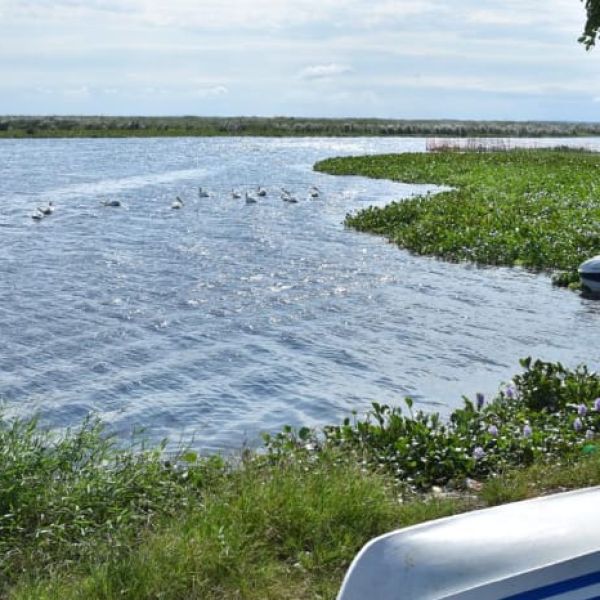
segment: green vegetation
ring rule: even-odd
[[[236,467],[217,458],[201,460],[187,451],[165,463],[159,459],[160,451],[138,452],[133,449],[121,450],[106,440],[97,424],[87,424],[55,442],[32,422],[5,423],[0,441],[2,485],[0,489],[2,597],[41,599],[94,598],[271,598],[308,599],[333,597],[354,554],[367,539],[392,528],[464,510],[466,501],[444,499],[429,505],[399,503],[395,483],[387,477],[365,471],[333,450],[315,453],[300,449],[274,454],[247,453]]]
[[[222,598],[333,598],[356,551],[370,538],[385,531],[477,507],[522,499],[549,491],[600,484],[600,377],[581,367],[572,371],[560,365],[527,359],[521,362],[525,370],[488,402],[479,394],[445,420],[419,412],[403,414],[400,409],[376,405],[367,417],[319,432],[287,429],[267,439],[264,451],[246,451],[236,463],[216,457],[201,459],[185,449],[166,460],[161,447],[148,450],[139,445],[119,448],[94,420],[58,438],[43,431],[35,421],[7,421],[0,425],[0,596],[16,599]]]
[[[347,420],[342,426],[328,427],[325,431],[326,446],[336,447],[354,456],[375,471],[388,473],[418,490],[427,490],[433,485],[459,487],[465,478],[488,479],[510,470],[534,464],[552,463],[577,460],[582,453],[595,452],[595,438],[600,429],[600,377],[581,366],[572,372],[561,365],[526,359],[521,362],[525,370],[491,402],[487,403],[480,393],[473,402],[465,398],[463,408],[455,410],[446,422],[437,415],[420,411],[413,415],[411,401],[407,400],[408,415],[404,415],[401,408],[375,404],[369,419],[352,424]]]
[[[596,39],[600,25],[600,0],[581,0],[585,3],[586,15],[586,20],[583,33],[578,41],[584,44],[587,50],[589,50],[595,46]]]
[[[272,136],[276,137],[325,136],[345,137],[354,136],[487,136],[519,137],[600,135],[600,123],[568,122],[541,122],[426,120],[368,119],[333,119],[274,117],[270,118],[250,117],[148,117],[132,116],[124,117],[86,116],[0,116],[0,138],[47,137],[146,137],[169,136]]]
[[[483,153],[467,152],[415,153],[330,159],[316,164],[316,170],[338,175],[359,175],[415,183],[429,183],[452,186],[453,190],[433,195],[419,196],[380,208],[369,208],[346,218],[346,224],[357,229],[384,235],[400,246],[418,254],[434,255],[450,261],[471,261],[486,265],[518,265],[540,271],[553,271],[558,284],[567,285],[578,281],[577,266],[600,251],[600,195],[600,154],[578,150],[552,150],[517,150]]]

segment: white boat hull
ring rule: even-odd
[[[600,520],[597,515],[600,504],[600,488],[592,488],[468,513],[411,527],[384,535],[369,542],[359,553],[350,567],[338,596],[338,600],[518,600],[590,600],[600,598]]]

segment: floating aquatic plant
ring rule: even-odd
[[[410,153],[391,155],[336,158],[318,162],[314,169],[336,175],[359,175],[405,182],[439,184],[454,188],[438,194],[421,195],[390,204],[384,208],[371,207],[346,218],[346,224],[358,230],[384,235],[400,246],[418,254],[434,255],[449,261],[468,261],[486,265],[517,266],[554,273],[556,284],[566,286],[579,282],[577,268],[584,260],[598,253],[600,234],[594,224],[600,221],[600,198],[596,192],[600,183],[600,153],[557,150],[512,150],[507,152],[485,153]]]
[[[407,413],[402,412],[404,407],[373,403],[371,412],[363,419],[346,419],[342,425],[326,427],[321,436],[304,429],[301,444],[290,429],[279,437],[269,438],[267,446],[271,452],[289,451],[293,448],[305,447],[309,437],[316,449],[332,445],[340,448],[371,468],[390,472],[401,481],[417,488],[428,488],[434,485],[459,484],[466,477],[488,477],[509,468],[524,467],[536,461],[568,461],[577,457],[584,446],[594,439],[593,432],[600,429],[600,412],[596,410],[573,416],[573,406],[582,413],[581,406],[600,405],[600,377],[583,366],[571,370],[558,363],[548,363],[527,358],[521,361],[524,371],[513,378],[510,395],[506,393],[507,387],[503,386],[497,396],[484,403],[482,394],[476,394],[474,401],[464,397],[463,406],[453,411],[447,419],[438,414],[414,410],[412,400],[406,400]]]

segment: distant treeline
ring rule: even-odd
[[[95,116],[0,116],[0,137],[9,138],[38,137],[143,137],[166,136],[274,136],[278,137],[325,136],[445,136],[458,137],[490,136],[513,137],[567,136],[600,136],[600,123],[573,122],[421,120],[356,119],[331,119],[274,117],[270,118],[250,117],[117,117]]]

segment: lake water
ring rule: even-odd
[[[0,328],[0,396],[6,416],[37,414],[51,427],[73,426],[93,411],[124,437],[135,427],[143,427],[152,439],[191,440],[200,449],[234,449],[256,442],[260,431],[277,431],[285,424],[315,426],[338,422],[354,410],[362,415],[374,401],[396,404],[409,394],[421,408],[446,413],[479,390],[490,396],[519,369],[518,359],[527,355],[597,368],[600,304],[551,285],[549,278],[520,270],[459,265],[411,255],[377,237],[344,229],[344,214],[372,204],[381,204],[435,188],[355,178],[338,178],[312,172],[313,162],[329,156],[425,150],[424,139],[323,139],[182,138],[176,139],[0,140]],[[260,184],[270,192],[254,206],[231,198],[230,189],[251,190]],[[50,201],[57,206],[54,214],[37,223],[30,218],[34,208]],[[296,192],[298,204],[282,203],[278,191],[282,185]],[[323,190],[319,200],[306,199],[311,184]],[[182,211],[169,208],[177,194],[186,202]],[[101,205],[107,199],[120,199],[119,209]],[[600,139],[572,141],[600,148]],[[210,198],[199,198],[198,185],[210,191]]]

